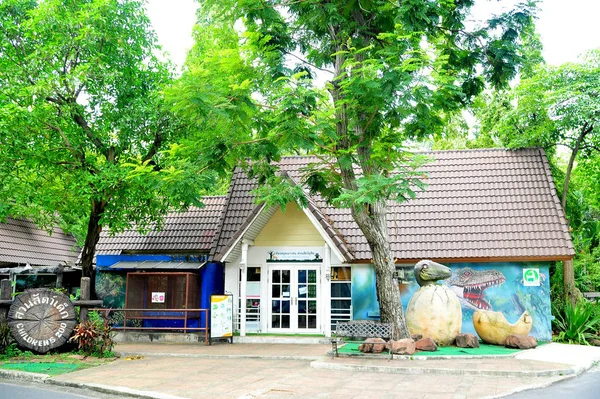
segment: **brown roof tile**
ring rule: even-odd
[[[388,219],[389,238],[395,257],[401,260],[426,259],[542,258],[555,259],[572,257],[574,253],[567,223],[560,205],[544,151],[537,149],[510,151],[499,149],[439,151],[427,153],[435,160],[421,168],[428,173],[426,191],[418,192],[416,198],[401,204],[390,201]],[[221,228],[214,241],[212,252],[217,260],[232,243],[251,213],[257,211],[251,191],[257,186],[238,168],[234,174],[221,219]],[[358,261],[370,261],[371,253],[364,237],[347,209],[335,209],[318,196],[310,200],[311,211],[323,215],[316,219],[328,221],[323,227],[328,234],[347,249],[351,259]],[[280,169],[297,182],[301,181],[301,169],[310,163],[319,161],[313,157],[296,156],[281,158]]]
[[[222,195],[217,197],[203,197],[204,208],[190,207],[186,212],[176,213],[169,213],[166,218],[164,228],[160,231],[151,231],[144,236],[134,230],[127,230],[112,237],[109,232],[102,232],[95,252],[99,255],[115,255],[130,252],[163,253],[186,252],[208,252],[211,247],[225,199]]]
[[[16,264],[24,265],[28,263],[33,266],[55,266],[61,264],[66,264],[75,265],[80,251],[73,236],[65,234],[61,229],[57,227],[53,228],[51,234],[38,228],[35,224],[28,220],[22,219],[15,219],[9,217],[4,223],[0,223],[0,263]]]

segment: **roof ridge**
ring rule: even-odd
[[[457,149],[435,150],[411,151],[405,151],[415,154],[445,153],[464,152],[488,152],[492,151],[497,152],[508,152],[531,151],[536,151],[540,148],[536,147],[527,147],[516,149],[497,147],[493,147],[491,148],[485,148],[463,149]],[[306,155],[294,155],[282,156],[281,159],[300,159],[315,158],[317,155],[308,154]]]

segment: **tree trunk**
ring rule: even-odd
[[[577,292],[575,285],[574,278],[574,274],[573,259],[563,261],[563,283],[564,287],[565,299],[573,305],[575,305],[578,297]]]
[[[394,279],[395,265],[394,258],[391,251],[387,226],[387,214],[388,208],[385,199],[381,199],[372,204],[355,206],[351,209],[352,215],[365,237],[371,250],[376,277],[376,291],[379,304],[381,321],[394,324],[393,339],[409,338],[410,334],[407,327],[398,284]],[[353,129],[352,138],[349,134],[350,123],[347,106],[339,79],[345,74],[344,69],[345,57],[344,38],[337,37],[338,30],[335,25],[327,27],[333,42],[337,43],[334,57],[334,73],[329,90],[335,109],[336,131],[338,140],[337,146],[341,154],[350,151],[354,144],[359,144],[356,153],[363,175],[375,175],[381,172],[371,158],[372,142],[366,133],[364,124],[366,120],[365,114],[359,112],[355,114],[356,120]],[[356,176],[353,165],[348,166],[346,162],[340,162],[339,157],[337,162],[342,178],[344,188],[353,191],[357,191]],[[362,54],[357,54],[354,61],[362,62]],[[358,22],[364,26],[364,22],[358,14]],[[366,37],[365,45],[369,43]]]
[[[106,201],[102,201],[92,200],[90,216],[88,222],[87,234],[82,253],[81,261],[82,271],[82,277],[89,277],[91,280],[91,298],[96,299],[95,290],[95,275],[93,267],[93,262],[97,244],[99,240],[102,227],[100,224],[100,220],[107,204]]]
[[[374,267],[376,275],[376,291],[379,304],[381,321],[394,324],[394,339],[411,338],[407,327],[398,284],[394,279],[395,265],[394,259],[389,242],[387,224],[387,215],[388,207],[384,199],[366,208],[352,210],[352,215],[366,238],[372,253]]]
[[[569,184],[571,175],[575,160],[577,156],[582,143],[588,133],[589,134],[593,129],[593,125],[589,125],[585,123],[581,130],[571,154],[566,172],[563,186],[563,190],[561,202],[562,207],[565,212],[566,210],[566,204]]]

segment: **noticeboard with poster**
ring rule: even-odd
[[[210,337],[211,341],[214,339],[231,339],[230,343],[233,343],[233,296],[229,294],[223,295],[211,295],[210,302]]]

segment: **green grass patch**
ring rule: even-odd
[[[82,368],[89,367],[83,364],[65,363],[55,363],[33,362],[19,362],[17,363],[8,363],[0,364],[0,368],[20,371],[34,373],[47,374],[53,376],[75,371]]]
[[[446,347],[438,347],[438,350],[434,352],[417,352],[412,356],[419,357],[442,356],[481,356],[504,355],[511,355],[521,351],[518,349],[510,349],[502,346],[483,344],[485,343],[480,343],[480,348],[460,348],[452,346]],[[358,350],[359,343],[347,343],[339,349],[339,353],[350,355],[359,355],[363,354]],[[384,352],[379,355],[385,356],[389,356],[388,352]]]

